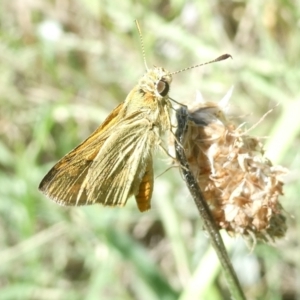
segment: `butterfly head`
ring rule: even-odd
[[[140,88],[145,92],[149,92],[153,94],[158,98],[162,98],[167,96],[169,92],[170,86],[172,79],[172,77],[168,71],[161,67],[152,67],[154,68],[148,70],[144,76],[141,79],[139,83]]]

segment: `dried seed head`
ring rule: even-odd
[[[287,229],[282,207],[277,198],[283,194],[281,177],[287,172],[282,166],[273,166],[269,160],[264,157],[263,146],[259,139],[248,135],[242,128],[237,126],[227,118],[225,110],[215,103],[209,102],[201,102],[189,110],[189,120],[184,138],[183,146],[192,172],[197,180],[206,200],[209,205],[215,220],[220,229],[224,229],[231,235],[239,234],[261,240],[272,240],[284,236]]]

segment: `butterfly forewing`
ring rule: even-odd
[[[41,183],[40,188],[45,194],[57,202],[64,205],[81,205],[92,204],[97,202],[106,205],[118,205],[123,206],[130,195],[139,193],[139,187],[144,177],[147,165],[152,164],[151,148],[157,137],[152,130],[151,124],[144,113],[136,112],[118,121],[114,121],[104,132],[98,129],[92,136],[68,154],[52,168]],[[153,184],[147,185],[148,193],[151,197]],[[80,152],[84,150],[84,155]],[[105,126],[105,121],[102,126]],[[122,126],[118,123],[121,122]]]

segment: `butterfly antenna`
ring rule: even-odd
[[[139,34],[141,47],[144,63],[145,66],[147,71],[148,71],[148,68],[146,60],[145,51],[143,38],[141,30],[139,24],[137,20],[135,20],[136,26],[138,30]]]
[[[225,60],[230,57],[231,58],[233,57],[229,54],[224,54],[215,59],[211,61],[205,63],[199,64],[189,67],[182,69],[181,70],[170,73],[170,75],[178,74],[178,73],[182,72],[195,68],[205,65],[220,61]]]

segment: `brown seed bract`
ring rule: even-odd
[[[247,134],[227,118],[221,107],[217,103],[204,102],[197,104],[194,108],[189,110],[189,121],[183,144],[190,167],[209,205],[218,226],[232,234],[240,234],[246,236],[250,236],[254,239],[272,240],[277,237],[282,237],[286,230],[285,218],[278,197],[283,194],[281,176],[285,174],[286,170],[279,166],[272,166],[271,162],[265,158],[262,144],[258,139]]]

